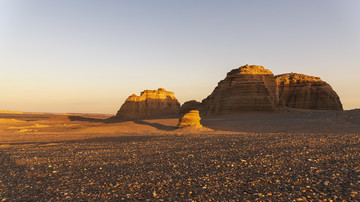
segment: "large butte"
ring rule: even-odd
[[[125,102],[121,107],[119,111],[117,112],[116,117],[121,118],[137,119],[144,118],[160,118],[175,117],[178,115],[180,108],[180,104],[175,97],[173,92],[167,91],[163,88],[159,88],[158,90],[145,90],[138,96],[134,94],[128,97]]]

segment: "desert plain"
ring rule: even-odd
[[[120,200],[177,201],[208,201],[212,200],[241,201],[311,201],[315,200],[330,201],[360,201],[360,110],[329,111],[325,110],[294,110],[273,112],[247,112],[235,114],[202,117],[201,124],[210,130],[177,130],[178,118],[127,120],[110,119],[114,115],[94,114],[65,114],[5,112],[0,113],[0,200],[9,201]]]

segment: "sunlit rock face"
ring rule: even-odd
[[[192,110],[199,110],[201,107],[201,103],[196,101],[197,100],[191,100],[186,102],[182,105],[181,106],[180,111],[180,115],[183,115],[187,113]]]
[[[159,90],[146,90],[140,93],[140,97],[134,94],[128,97],[125,102],[117,113],[116,116],[119,118],[129,118],[133,119],[144,118],[156,118],[177,116],[179,112],[180,108],[180,104],[175,97],[173,92],[169,92],[162,88],[157,89]]]
[[[269,70],[261,66],[251,65],[246,65],[230,71],[224,80],[220,81],[210,96],[203,100],[202,104],[204,108],[204,113],[208,115],[215,114],[226,114],[244,111],[273,111],[278,105],[278,96],[277,87],[273,73]]]
[[[342,105],[338,95],[332,88],[329,84],[323,81],[318,77],[310,76],[302,74],[292,73],[278,75],[275,77],[278,86],[280,103],[288,107],[293,108],[303,109],[320,110],[343,110]]]
[[[200,123],[201,117],[200,119],[199,111],[197,110],[192,110],[182,116],[179,121],[179,124],[176,126],[179,128],[195,128],[195,129],[199,128],[203,128],[203,127]]]

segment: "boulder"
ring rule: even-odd
[[[227,75],[226,78],[218,83],[218,85],[211,94],[207,98],[203,100],[202,104],[204,108],[204,114],[208,115],[215,114],[226,114],[244,111],[272,111],[276,109],[278,105],[278,96],[277,87],[273,73],[269,70],[261,66],[251,65],[246,65],[230,71]]]
[[[159,90],[146,90],[140,93],[140,97],[134,94],[128,97],[125,102],[121,107],[119,111],[117,112],[116,117],[121,118],[139,119],[140,118],[151,118],[172,117],[177,117],[180,109],[180,104],[175,97],[173,92],[169,92],[162,88],[157,89]]]
[[[191,100],[186,102],[182,105],[181,106],[180,111],[180,115],[183,115],[187,113],[192,110],[199,110],[201,106],[201,103],[195,100]]]
[[[332,88],[329,84],[323,81],[318,77],[310,76],[302,74],[292,73],[287,74],[278,75],[274,78],[276,78],[276,82],[278,86],[279,95],[279,99],[281,104],[287,107],[300,109],[321,110],[343,110],[342,105],[338,95]]]
[[[190,111],[180,118],[179,122],[177,126],[179,128],[190,128],[199,129],[204,127],[200,124],[201,117],[200,119],[199,111],[197,110],[192,110]]]

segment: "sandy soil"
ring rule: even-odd
[[[360,199],[360,109],[349,111],[304,111],[273,113],[244,113],[233,115],[204,117],[201,124],[214,131],[184,131],[175,129],[179,119],[160,119],[128,121],[108,119],[111,115],[91,114],[62,114],[0,113],[0,199],[12,201],[25,200],[104,200],[108,199],[125,200],[139,200],[143,199],[156,200],[220,200],[292,200],[303,201],[318,199],[355,201]]]

